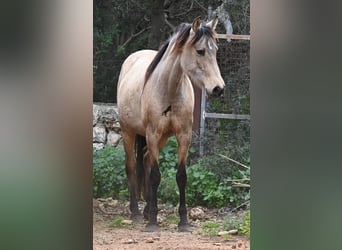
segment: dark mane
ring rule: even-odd
[[[208,37],[213,38],[215,37],[215,33],[210,27],[206,26],[201,26],[197,31],[192,39],[191,44],[192,45],[193,45],[199,41],[203,36],[207,36]]]
[[[176,27],[174,35],[175,34],[177,34],[174,47],[173,50],[177,52],[180,52],[189,38],[192,25],[188,23],[182,23]],[[170,38],[160,49],[148,67],[146,71],[145,76],[144,86],[150,77],[156,67],[162,58],[170,43]],[[215,33],[210,27],[202,25],[196,32],[194,36],[191,41],[191,45],[193,45],[199,41],[203,36],[207,36],[214,39]]]
[[[169,39],[160,49],[148,67],[146,71],[145,76],[144,86],[154,70],[158,64],[165,53],[166,49],[167,49],[170,42]]]
[[[180,51],[183,47],[188,39],[189,35],[190,35],[191,25],[191,24],[186,23],[182,23],[176,28],[176,32],[178,33],[175,43],[174,50],[176,51]]]

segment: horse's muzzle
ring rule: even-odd
[[[222,95],[224,89],[218,86],[217,86],[213,89],[212,94],[213,96],[218,97]]]

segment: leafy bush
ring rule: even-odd
[[[160,152],[159,157],[159,166],[161,170],[161,171],[177,167],[178,153],[178,146],[176,138],[174,136],[170,138],[168,142],[165,146]]]
[[[177,172],[176,168],[164,168],[162,169],[161,170],[161,180],[160,185],[158,191],[158,197],[162,203],[169,203],[167,204],[177,205],[179,201],[179,191],[178,186],[176,180],[176,172]]]
[[[127,179],[125,171],[125,155],[123,150],[118,148],[108,147],[103,148],[103,149],[93,152],[93,194],[95,198],[102,197],[112,197],[118,199],[125,199],[128,197],[127,186]]]
[[[249,207],[246,211],[240,214],[236,214],[234,215],[230,214],[225,217],[222,224],[222,228],[223,230],[227,230],[238,229],[238,232],[247,236],[250,237],[250,212]]]
[[[249,238],[250,236],[250,211],[246,211],[248,212],[245,215],[245,217],[243,223],[240,225],[239,230],[241,233],[247,235]]]
[[[187,199],[188,205],[193,206],[199,205],[211,207],[219,207],[226,206],[228,202],[228,197],[231,190],[231,186],[218,182],[214,174],[204,166],[199,163],[189,167],[187,172],[188,176],[188,182],[186,195]]]
[[[249,198],[249,190],[237,188],[232,188],[230,180],[235,179],[249,178],[249,170],[245,169],[242,170],[235,166],[229,171],[231,175],[226,175],[222,176],[212,170],[221,168],[227,166],[227,162],[228,161],[217,155],[213,155],[210,159],[199,160],[194,164],[187,168],[187,176],[188,178],[186,190],[187,205],[194,206],[200,205],[210,207],[221,207],[230,205],[234,207]],[[160,153],[159,160],[160,169],[162,178],[158,191],[159,192],[158,197],[161,202],[177,205],[179,201],[179,190],[176,182],[177,162],[177,142],[175,137],[171,137],[168,143]],[[191,147],[190,152],[195,151]]]
[[[241,169],[237,166],[229,172],[233,175],[228,176],[220,176],[212,170],[214,166],[221,165],[221,169],[228,162],[218,155],[211,157],[212,161],[205,160],[200,160],[187,168],[187,174],[188,180],[186,190],[186,197],[188,206],[195,206],[199,205],[203,206],[212,207],[235,206],[240,204],[249,198],[249,190],[242,188],[232,188],[230,180],[235,179],[249,178],[250,174],[248,169]],[[106,147],[93,153],[93,193],[95,198],[102,197],[111,197],[122,200],[128,200],[129,195],[125,170],[125,155],[123,150],[119,148]],[[176,180],[177,152],[177,141],[173,136],[164,148],[160,153],[159,160],[161,175],[161,182],[158,191],[158,199],[163,203],[168,203],[176,206],[179,201],[179,192]]]
[[[188,206],[195,206],[199,205],[209,207],[221,207],[226,206],[230,203],[236,205],[241,201],[238,195],[234,193],[230,184],[226,182],[218,182],[214,174],[203,166],[199,164],[196,164],[188,168],[187,172],[188,180],[186,190],[186,198]],[[179,201],[179,192],[176,180],[176,174],[177,170],[174,168],[169,169],[164,169],[162,172],[162,176],[160,185],[158,191],[159,192],[158,197],[162,203],[170,203],[174,205],[177,205]]]

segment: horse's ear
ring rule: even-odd
[[[215,18],[206,24],[206,26],[210,27],[212,30],[215,30],[218,22],[218,17],[216,16]]]
[[[192,31],[196,33],[199,28],[201,24],[201,17],[199,16],[200,17],[196,17],[193,22],[192,25]]]

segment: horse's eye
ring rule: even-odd
[[[203,56],[205,55],[205,50],[203,49],[199,49],[201,50],[196,50],[197,54]]]

